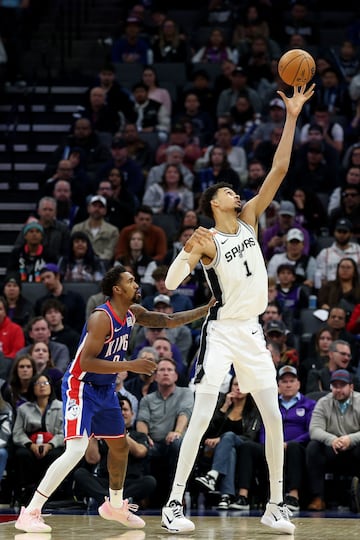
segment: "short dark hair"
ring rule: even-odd
[[[111,298],[113,295],[113,288],[117,283],[121,275],[127,271],[125,267],[121,265],[117,265],[109,269],[106,273],[101,283],[101,289],[104,295]]]
[[[213,200],[219,189],[224,188],[228,188],[233,189],[233,186],[231,184],[224,182],[220,182],[215,184],[214,184],[205,190],[201,198],[201,208],[204,215],[213,219],[213,212],[211,202]]]
[[[148,92],[149,88],[143,81],[140,81],[136,83],[132,86],[132,92],[133,92],[139,88],[141,88]]]
[[[127,396],[123,395],[121,392],[117,394],[117,396],[119,401],[120,407],[122,404],[122,402],[126,401],[128,404],[132,412],[133,412],[133,408],[132,404],[130,400]]]
[[[65,309],[63,303],[58,300],[59,299],[53,298],[49,298],[48,300],[44,301],[41,307],[41,313],[44,317],[48,311],[52,309],[53,309],[60,312],[64,317],[65,313]]]
[[[135,215],[138,215],[140,213],[144,213],[148,214],[152,216],[153,215],[153,211],[151,207],[147,205],[140,205],[137,210]]]

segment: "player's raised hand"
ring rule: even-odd
[[[277,92],[281,97],[285,103],[287,110],[287,112],[297,117],[300,113],[305,102],[311,98],[314,93],[315,83],[312,83],[307,89],[307,85],[296,87],[294,87],[294,92],[292,97],[287,97],[283,91],[279,90]]]
[[[185,245],[185,251],[190,252],[194,247],[199,246],[202,248],[204,248],[210,244],[213,245],[213,239],[215,232],[211,231],[208,229],[202,226],[198,227],[187,241]]]

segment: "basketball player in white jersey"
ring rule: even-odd
[[[257,195],[243,206],[238,195],[234,192],[229,184],[222,183],[211,186],[203,194],[202,205],[204,213],[215,220],[215,228],[210,230],[200,227],[193,234],[170,267],[165,282],[168,289],[175,290],[201,260],[208,283],[217,302],[210,309],[203,326],[195,379],[196,385],[195,403],[191,419],[180,450],[176,474],[168,502],[162,510],[162,526],[174,534],[193,531],[196,525],[184,516],[182,503],[185,486],[192,469],[201,439],[212,417],[217,401],[219,388],[225,376],[233,364],[242,391],[251,393],[261,414],[266,432],[265,452],[269,470],[270,484],[270,498],[260,522],[281,533],[293,534],[295,527],[288,517],[292,514],[283,503],[283,435],[281,415],[279,411],[276,372],[270,353],[267,349],[258,316],[265,311],[268,299],[268,278],[264,260],[257,238],[257,225],[260,216],[272,201],[288,169],[297,119],[305,102],[313,95],[315,85],[311,85],[307,91],[305,87],[294,88],[294,95],[289,99],[282,91],[278,92],[286,104],[287,114],[282,136],[274,156],[272,167]]]

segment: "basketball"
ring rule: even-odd
[[[313,77],[315,73],[315,62],[312,56],[304,50],[300,49],[292,49],[285,53],[280,59],[278,65],[278,71],[281,78],[285,83],[291,86],[302,86],[308,83]]]

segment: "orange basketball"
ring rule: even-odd
[[[280,59],[278,65],[278,71],[281,78],[285,83],[291,86],[301,86],[307,84],[313,77],[315,73],[315,62],[312,56],[304,50],[300,49],[292,49],[285,53]]]

